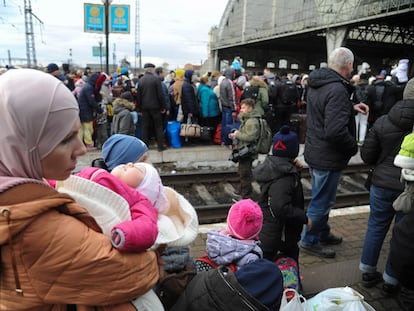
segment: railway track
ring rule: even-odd
[[[234,203],[232,193],[237,189],[239,181],[236,169],[227,171],[197,171],[161,174],[164,185],[172,187],[184,196],[188,200],[192,203],[196,210],[201,224],[205,224],[225,221],[229,207]],[[338,189],[335,208],[340,208],[354,206],[369,204],[369,192],[365,189],[364,184],[369,167],[363,164],[351,165],[344,170]],[[308,168],[304,168],[302,172],[302,183],[304,191],[305,201],[305,207],[311,199],[311,181]],[[260,186],[257,182],[253,182],[253,199],[257,199],[260,192]]]

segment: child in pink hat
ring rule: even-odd
[[[196,260],[196,268],[198,272],[203,271],[207,271],[220,265],[228,266],[234,271],[238,270],[241,266],[254,261],[263,257],[263,253],[259,245],[259,234],[262,228],[263,216],[261,209],[258,204],[250,199],[243,199],[232,205],[228,213],[227,220],[227,225],[226,229],[221,231],[215,230],[210,230],[207,234],[206,249],[207,255]]]

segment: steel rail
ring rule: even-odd
[[[162,174],[161,175],[164,185],[170,186],[179,185],[187,185],[220,182],[218,183],[233,182],[238,182],[239,180],[238,174],[236,170],[228,170],[226,171],[196,171]],[[225,221],[229,209],[232,203],[231,196],[228,203],[196,205],[195,209],[198,215],[200,224],[207,224]],[[369,191],[353,191],[352,192],[342,193],[337,193],[336,200],[334,207],[335,209],[369,204]],[[363,164],[349,165],[347,168],[343,170],[343,175],[362,174],[366,173],[369,169],[369,166]],[[302,178],[308,179],[310,178],[309,169],[306,167],[302,169]],[[305,196],[305,207],[309,204],[311,197],[309,196]]]

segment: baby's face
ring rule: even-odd
[[[145,166],[135,165],[132,163],[128,163],[128,164],[116,166],[110,173],[123,181],[128,185],[134,188],[136,188],[143,180],[145,176],[146,173]]]

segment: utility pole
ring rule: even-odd
[[[33,28],[32,12],[31,5],[31,1],[29,0],[24,0],[25,25],[26,37],[26,48],[27,64],[28,68],[37,68],[36,52],[35,48],[35,44]]]
[[[136,75],[137,65],[137,57],[139,61],[139,69],[143,68],[142,67],[141,58],[140,39],[140,24],[139,5],[139,0],[136,0],[136,11],[135,30],[135,73]]]

